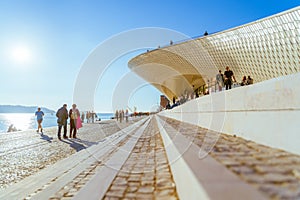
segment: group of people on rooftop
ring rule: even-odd
[[[227,66],[225,71],[223,75],[221,70],[219,70],[219,72],[216,76],[216,84],[218,85],[219,89],[219,91],[223,91],[222,90],[225,85],[225,89],[227,90],[232,88],[232,84],[235,82],[237,82],[235,77],[233,71],[228,68],[230,67]],[[244,76],[240,84],[242,86],[253,84],[253,80],[249,75],[247,79],[246,76]]]
[[[186,91],[185,90],[184,94],[179,97],[174,96],[173,99],[173,104],[171,105],[169,101],[167,105],[166,104],[166,109],[172,109],[172,108],[184,103],[190,99],[198,98],[201,94],[203,95],[207,95],[210,93],[210,89],[213,89],[212,86],[215,86],[215,90],[216,92],[217,90],[222,91],[224,87],[226,91],[227,90],[231,89],[233,84],[236,83],[236,85],[244,86],[253,84],[253,80],[249,75],[248,78],[245,75],[240,83],[237,83],[236,79],[232,70],[227,66],[225,70],[223,75],[221,69],[216,76],[216,78],[215,85],[213,84],[209,85],[209,84],[196,88],[193,87],[194,92],[190,93]]]

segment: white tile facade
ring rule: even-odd
[[[156,87],[170,98],[172,95],[181,96],[184,92],[185,88],[175,89],[186,80],[190,83],[190,87],[185,89],[191,90],[192,85],[199,86],[214,78],[220,68],[223,72],[228,65],[233,71],[238,82],[245,76],[249,75],[253,78],[255,83],[285,75],[292,74],[300,71],[300,6],[296,8],[244,25],[235,28],[199,38],[178,44],[155,50],[149,52],[138,56],[134,58],[128,63],[129,67],[139,75],[149,82],[154,82]],[[163,67],[167,68],[167,71],[176,71],[176,76],[161,74],[159,70]],[[164,90],[158,85],[162,85],[172,91],[171,93]],[[162,80],[158,83],[154,80]],[[174,78],[174,82],[169,80]]]

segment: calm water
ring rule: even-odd
[[[37,129],[37,124],[35,115],[30,113],[0,113],[0,133],[3,132],[7,132],[9,126],[12,124],[19,130]],[[55,115],[50,113],[45,113],[44,119],[42,124],[44,128],[49,127],[57,126],[57,119]],[[97,116],[101,118],[101,120],[107,120],[114,116],[113,115],[112,113],[97,113]]]

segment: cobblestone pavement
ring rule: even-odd
[[[96,159],[94,163],[84,170],[70,182],[67,184],[57,192],[54,196],[50,197],[49,198],[49,199],[54,200],[62,200],[71,199],[78,193],[81,188],[85,186],[88,181],[95,175],[95,173],[105,166],[106,162],[110,159],[112,155],[116,152],[131,138],[135,131],[134,131],[126,137],[114,146],[119,147],[117,148],[112,149],[99,159]],[[32,194],[27,198],[31,198],[36,194]],[[43,190],[43,188],[41,188],[36,191],[38,194],[39,190]]]
[[[76,134],[79,139],[68,139],[60,141],[57,138],[57,128],[55,127],[43,129],[45,134],[41,135],[32,130],[10,133],[0,133],[0,188],[4,188],[25,178],[26,177],[36,173],[47,166],[50,165],[79,151],[97,143],[106,137],[115,133],[123,128],[128,126],[141,119],[142,118],[135,118],[126,123],[120,123],[113,120],[103,121],[99,123],[89,124],[84,124],[83,128]]]
[[[178,121],[173,119],[160,117],[165,121],[195,144],[201,147],[205,139],[209,138],[211,136],[219,138],[209,154],[242,179],[255,187],[267,197],[270,199],[300,199],[300,156],[281,150],[258,144],[252,141],[230,135],[219,133],[196,126]]]
[[[178,199],[176,188],[165,151],[162,139],[159,133],[156,120],[153,118],[141,137],[138,141],[130,155],[113,181],[104,198],[105,199],[166,199],[170,200],[174,199]]]

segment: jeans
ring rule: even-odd
[[[58,124],[58,135],[59,139],[61,136],[61,132],[62,126],[64,128],[64,132],[63,136],[66,137],[67,137],[67,122],[63,124]]]
[[[76,127],[76,123],[75,119],[70,119],[70,135],[71,139],[72,137],[76,138],[77,128]],[[73,136],[72,134],[73,131]]]
[[[226,90],[231,89],[232,83],[231,79],[227,79],[226,81],[225,79],[225,86]]]

